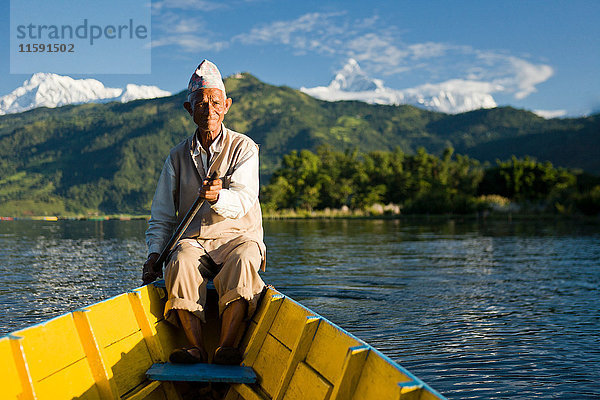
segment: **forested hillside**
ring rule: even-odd
[[[584,169],[593,173],[600,173],[600,122],[597,115],[589,118],[545,120],[529,112],[510,108],[480,110],[458,115],[449,115],[422,110],[411,106],[385,106],[354,102],[326,102],[317,100],[291,88],[268,85],[245,73],[226,79],[227,91],[235,102],[225,120],[228,127],[246,133],[261,145],[261,174],[264,184],[280,164],[283,156],[293,150],[308,149],[314,151],[323,144],[338,150],[365,153],[377,150],[390,151],[399,148],[407,154],[414,154],[419,147],[439,156],[446,147],[454,147],[457,152],[485,160],[506,159],[513,155],[530,155],[542,161],[549,160],[559,166]],[[193,132],[194,126],[182,106],[185,96],[183,92],[170,97],[124,103],[88,104],[50,109],[40,109],[0,117],[0,215],[26,215],[84,213],[147,213],[160,169],[170,148]]]
[[[467,156],[454,154],[451,148],[446,149],[440,157],[427,153],[422,147],[414,154],[407,154],[398,148],[394,151],[378,151],[367,153],[337,151],[322,145],[316,153],[307,150],[293,151],[283,157],[282,165],[275,171],[269,184],[263,187],[261,202],[264,209],[277,215],[321,211],[321,215],[352,213],[362,215],[390,213],[415,214],[459,214],[484,213],[492,211],[534,213],[596,215],[600,213],[600,177],[581,172],[575,173],[562,168],[556,168],[549,162],[538,162],[527,157],[520,159],[513,156],[510,160],[484,166],[478,161]]]

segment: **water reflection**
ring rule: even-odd
[[[472,222],[456,220],[422,220],[265,221],[268,265],[264,280],[378,348],[450,398],[599,398],[600,364],[600,237],[598,225],[564,221],[518,222]],[[139,268],[145,257],[144,221],[69,221],[49,222],[14,221],[0,223],[0,302],[5,311],[0,321],[1,334],[123,292],[139,284]]]
[[[600,354],[589,349],[600,348],[598,294],[600,249],[598,227],[561,222],[539,223],[466,223],[439,221],[414,223],[403,221],[313,221],[306,223],[299,221],[284,224],[297,225],[286,231],[275,223],[266,227],[270,235],[269,249],[278,255],[277,268],[267,271],[270,280],[287,293],[373,344],[451,398],[545,398],[549,397],[584,398],[592,393],[598,398],[600,391],[595,385],[600,376],[597,366]]]
[[[16,329],[117,294],[137,285],[137,270],[145,253],[145,245],[140,239],[140,229],[145,225],[145,221],[132,221],[126,224],[115,221],[65,221],[55,222],[33,221],[10,221],[0,224],[0,249],[0,301],[5,312],[0,325],[1,334]]]

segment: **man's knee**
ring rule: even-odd
[[[179,246],[173,253],[167,266],[167,271],[176,274],[183,274],[187,275],[190,274],[194,275],[199,274],[199,270],[198,270],[200,254],[199,253],[199,249],[187,244]]]
[[[258,299],[257,295],[263,290],[264,283],[259,275],[259,271],[262,260],[262,255],[258,244],[254,242],[247,242],[238,246],[230,253],[221,270],[214,280],[215,286],[219,295],[219,312],[222,313],[225,309],[227,305],[242,298],[248,303],[248,315],[251,315],[255,310]]]
[[[262,256],[259,246],[256,242],[245,242],[236,247],[230,256],[231,258],[232,264],[243,265],[250,265],[256,270],[260,267]]]
[[[229,254],[222,266],[221,270],[214,280],[216,286],[218,282],[229,282],[224,286],[233,287],[239,284],[239,280],[246,280],[257,275],[261,264],[262,258],[260,250],[257,243],[253,242],[247,242],[239,245]]]

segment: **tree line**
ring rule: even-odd
[[[398,148],[393,151],[376,151],[362,154],[357,151],[338,151],[323,145],[315,152],[307,150],[293,151],[283,157],[281,165],[273,174],[270,182],[261,189],[261,202],[265,210],[272,211],[285,209],[310,210],[338,209],[345,207],[356,210],[365,210],[376,204],[394,204],[400,206],[402,213],[428,214],[453,213],[462,214],[505,207],[511,204],[524,211],[594,214],[600,213],[600,178],[589,174],[554,167],[550,162],[539,162],[528,157],[498,161],[494,164],[482,163],[465,155],[455,154],[453,148],[448,148],[438,157],[421,148],[414,154],[408,154]]]

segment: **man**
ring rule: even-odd
[[[232,99],[227,97],[221,75],[215,64],[205,59],[197,68],[189,81],[187,101],[183,104],[197,126],[195,133],[172,149],[163,167],[152,204],[149,225],[146,235],[149,252],[143,271],[143,279],[146,283],[154,280],[161,274],[154,271],[154,265],[171,234],[198,196],[206,200],[174,249],[167,264],[164,274],[168,298],[164,313],[167,320],[182,327],[191,346],[176,350],[170,356],[171,362],[186,363],[207,362],[208,355],[202,344],[202,329],[207,281],[212,278],[219,297],[219,311],[222,326],[219,344],[212,361],[221,364],[240,364],[242,354],[234,347],[236,338],[246,318],[254,312],[264,284],[257,271],[264,266],[266,249],[263,241],[262,218],[258,197],[259,186],[258,147],[249,137],[227,129],[222,122],[232,103]],[[219,178],[210,180],[215,172]]]

